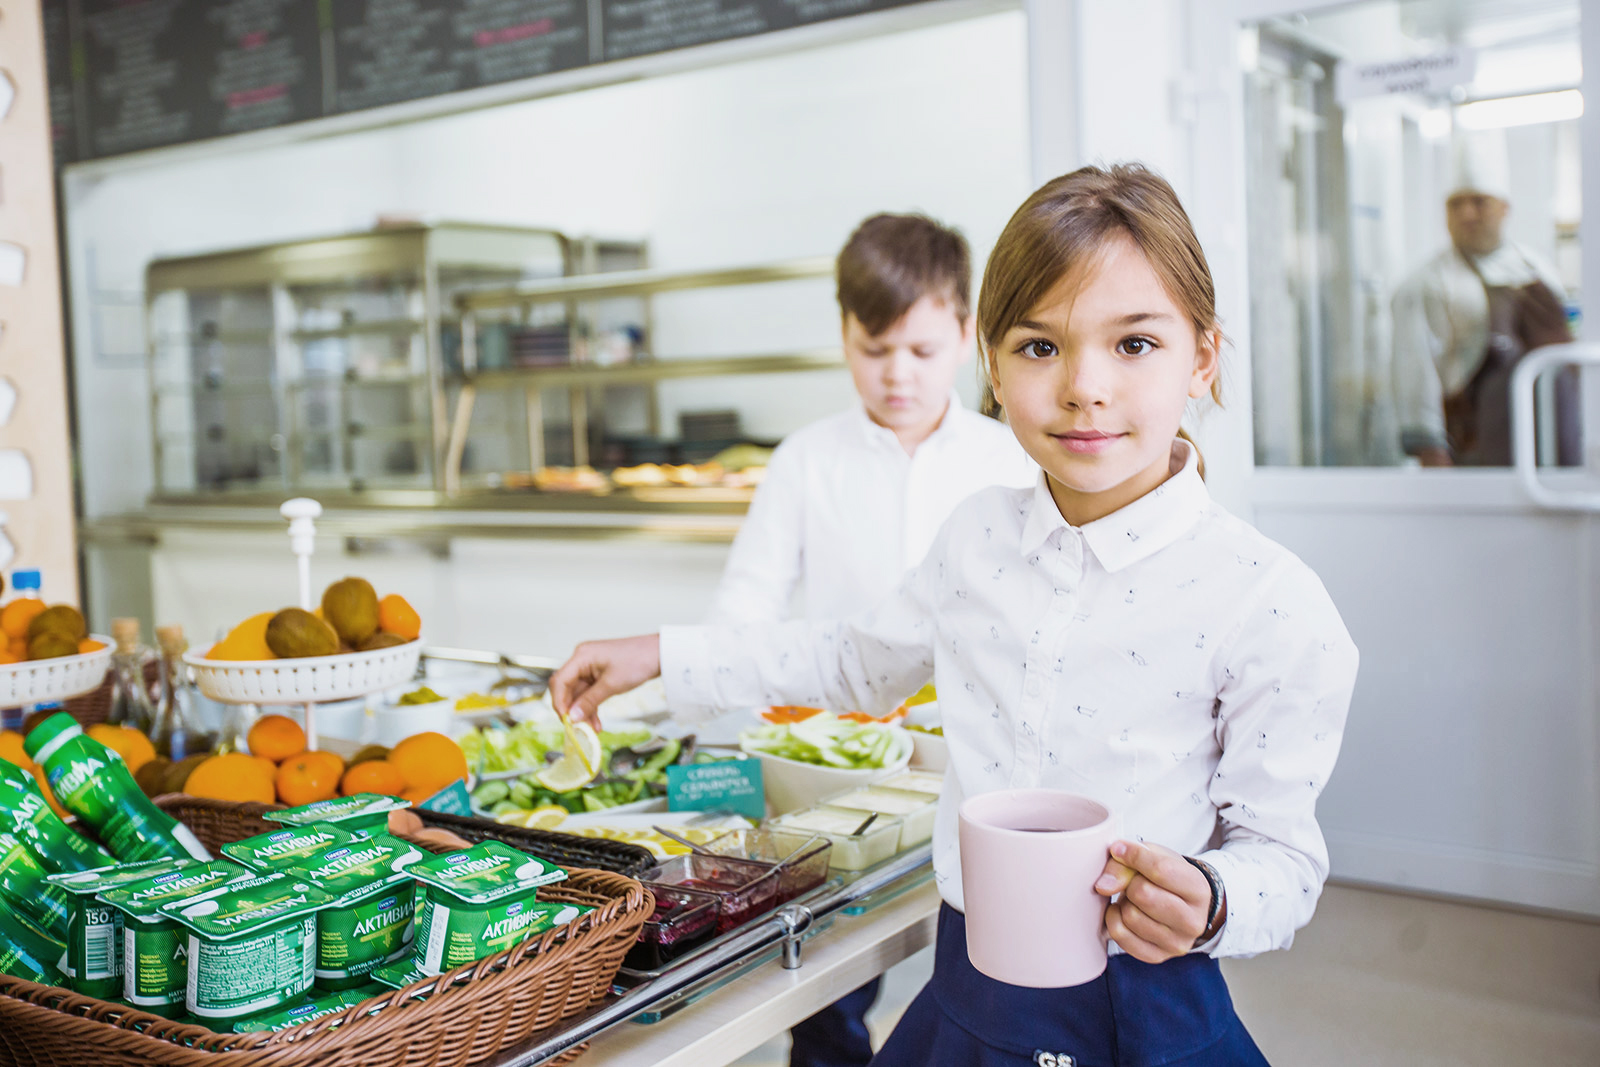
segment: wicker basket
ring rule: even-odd
[[[406,988],[375,997],[344,1011],[277,1033],[222,1034],[56,988],[0,976],[0,1061],[40,1067],[171,1064],[180,1067],[466,1067],[577,1014],[604,997],[624,956],[654,906],[651,896],[636,881],[608,872],[573,869],[567,881],[540,890],[541,899],[592,905],[596,911],[511,949]],[[269,807],[169,795],[157,803],[189,826],[209,849],[279,827],[260,817]],[[576,1050],[552,1062],[564,1062],[577,1054]],[[434,852],[438,847],[413,842]]]

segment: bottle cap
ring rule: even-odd
[[[70,731],[81,733],[81,727],[71,715],[62,712],[50,716],[33,728],[24,741],[24,748],[30,759],[36,759],[41,751],[50,746],[51,742]]]
[[[35,568],[13,570],[11,578],[11,582],[13,589],[19,592],[26,590],[38,591],[41,587],[41,572]]]
[[[121,617],[112,620],[111,629],[111,635],[116,643],[118,653],[131,651],[133,647],[139,644],[141,635],[139,618]]]
[[[177,623],[156,627],[156,636],[162,651],[168,655],[178,655],[187,650],[188,646],[182,626]]]

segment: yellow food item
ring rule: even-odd
[[[420,616],[405,599],[397,594],[388,594],[379,601],[379,616],[380,628],[383,632],[395,635],[406,641],[415,640],[420,636],[421,628]]]
[[[24,736],[16,731],[5,730],[0,732],[0,758],[5,760],[25,770],[32,771],[34,764],[27,754],[23,746]]]
[[[16,664],[24,661],[23,657],[11,652],[8,646],[0,650],[0,665]]]
[[[57,631],[46,629],[29,638],[27,648],[29,660],[33,661],[70,656],[78,654],[78,639]]]
[[[334,655],[340,651],[340,637],[328,623],[316,618],[312,613],[298,608],[286,608],[275,614],[268,623],[265,633],[266,644],[273,653],[282,658],[301,658]]]
[[[384,759],[377,759],[353,764],[344,774],[340,782],[340,791],[346,795],[353,795],[361,793],[374,793],[382,795],[397,796],[406,790],[406,782],[401,773]]]
[[[251,728],[247,736],[247,743],[251,755],[262,757],[275,763],[297,756],[306,750],[306,734],[296,721],[284,715],[268,715],[260,718]]]
[[[46,610],[46,605],[40,600],[30,597],[20,597],[5,605],[0,611],[0,630],[10,639],[26,638],[30,625],[35,617]]]
[[[276,797],[282,802],[294,807],[337,797],[342,764],[337,768],[320,758],[323,753],[307,752],[286,760],[278,767],[275,777]]]
[[[119,754],[135,776],[143,766],[157,756],[150,739],[139,730],[130,727],[100,722],[87,730],[88,736]]]
[[[71,639],[75,650],[77,642],[87,637],[87,628],[82,614],[74,607],[64,604],[58,604],[49,607],[35,616],[29,624],[26,632],[30,643],[40,635],[46,632],[53,632]]]
[[[212,647],[207,654],[207,659],[236,661],[267,660],[278,658],[266,642],[266,630],[275,613],[265,612],[250,617],[231,630],[223,640]]]
[[[273,779],[263,771],[258,760],[240,753],[231,753],[207,758],[195,767],[184,786],[184,792],[194,796],[237,802],[275,803],[276,795]]]
[[[399,795],[406,799],[426,799],[458,779],[465,779],[468,772],[466,760],[459,746],[447,736],[436,732],[424,732],[404,739],[391,749],[387,761],[400,773],[406,784],[406,790]]]
[[[100,651],[107,647],[104,643],[90,638],[85,638],[79,642],[78,649],[79,654],[85,654]]]
[[[379,630],[379,602],[375,591],[369,581],[356,577],[348,577],[328,586],[323,595],[321,603],[322,616],[342,641],[354,648],[358,648]]]

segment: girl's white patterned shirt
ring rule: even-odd
[[[1151,493],[1101,520],[1075,528],[1063,520],[1042,477],[1033,489],[988,488],[962,504],[944,525],[927,557],[883,604],[848,620],[665,628],[661,634],[662,674],[671,708],[690,714],[780,703],[886,712],[932,677],[951,756],[934,831],[934,868],[943,899],[963,909],[956,814],[963,799],[996,789],[1047,787],[1091,796],[1119,814],[1124,837],[1158,843],[1213,864],[1227,889],[1228,921],[1206,950],[1217,956],[1242,956],[1287,946],[1313,913],[1329,864],[1314,808],[1336,760],[1357,669],[1357,651],[1323,585],[1305,563],[1209,499],[1191,446],[1175,440],[1172,477]]]

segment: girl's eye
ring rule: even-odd
[[[1151,339],[1142,337],[1129,337],[1119,343],[1118,350],[1128,356],[1138,356],[1146,354],[1154,348],[1155,344]]]
[[[1049,341],[1036,339],[1024,343],[1017,349],[1019,353],[1034,359],[1043,359],[1048,358],[1056,354],[1056,347]]]

